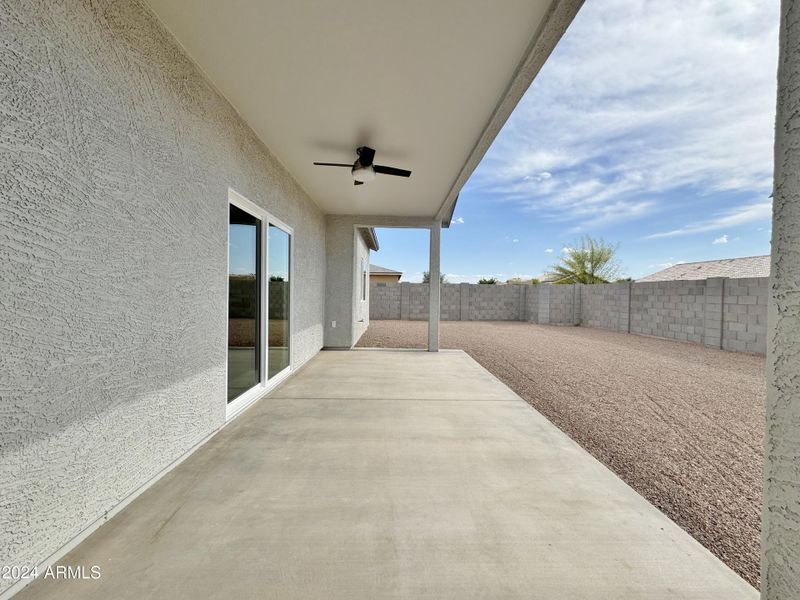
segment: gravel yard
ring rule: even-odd
[[[760,518],[765,389],[764,357],[722,351],[691,344],[580,327],[556,327],[517,322],[442,322],[441,347],[463,349],[752,584],[758,588]],[[358,347],[424,347],[427,335],[426,321],[372,321]]]

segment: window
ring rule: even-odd
[[[368,275],[367,272],[366,261],[362,258],[361,265],[362,274],[361,283],[361,300],[366,302],[367,296]]]
[[[228,255],[228,281],[227,404],[226,417],[231,418],[263,394],[266,389],[291,371],[291,343],[292,229],[269,215],[264,209],[229,190]]]
[[[261,265],[262,245],[261,234],[263,221],[231,203],[229,210],[228,329],[228,382],[227,401],[230,402],[262,382],[261,361],[261,296],[262,280]]]
[[[289,325],[290,309],[290,233],[271,223],[268,228],[268,268],[269,276],[268,303],[268,380],[274,377],[290,366],[290,329]]]

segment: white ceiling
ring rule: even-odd
[[[147,0],[152,9],[216,86],[315,201],[326,213],[434,217],[453,188],[514,78],[550,7],[551,0],[433,0],[405,2],[394,0],[231,0],[225,1]],[[313,161],[352,163],[359,145],[376,148],[375,163],[413,170],[410,179],[379,175],[374,182],[354,188],[348,169],[312,166]]]

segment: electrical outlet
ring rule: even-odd
[[[334,320],[331,321],[331,326],[332,328],[336,328],[336,321]]]

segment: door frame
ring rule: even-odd
[[[293,330],[294,306],[294,229],[272,215],[267,210],[252,202],[231,188],[228,188],[228,200],[226,206],[233,205],[260,220],[260,236],[262,241],[259,256],[262,265],[259,286],[259,334],[260,341],[259,356],[260,382],[230,402],[227,401],[228,367],[229,302],[230,298],[229,284],[230,238],[230,210],[226,211],[226,287],[225,310],[226,324],[225,347],[225,420],[229,421],[237,416],[287,377],[293,369],[293,345],[294,341]],[[288,321],[289,339],[289,366],[268,380],[268,334],[269,286],[268,239],[269,225],[274,225],[289,234],[289,317]]]

